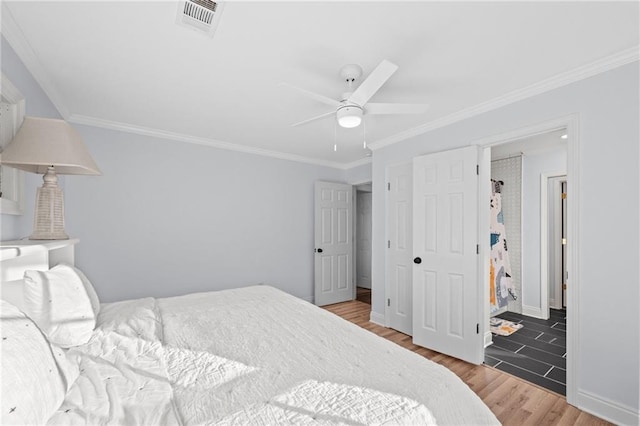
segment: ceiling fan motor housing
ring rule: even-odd
[[[348,83],[352,83],[359,78],[362,74],[363,70],[359,65],[355,64],[347,64],[341,68],[340,73],[341,77]]]

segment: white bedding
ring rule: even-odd
[[[50,420],[49,424],[279,424],[286,423],[382,424],[498,424],[497,419],[475,394],[456,376],[445,368],[362,329],[328,312],[266,285],[162,299],[149,298],[103,305],[93,337],[87,344],[70,350],[68,355],[79,358],[80,376],[73,385],[61,407]]]

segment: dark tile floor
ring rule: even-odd
[[[525,316],[511,312],[506,312],[496,317],[523,324],[523,328],[508,336],[493,335],[493,344],[485,349],[485,364],[507,372],[560,394],[566,395],[566,311],[551,309],[549,321]]]

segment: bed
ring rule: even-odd
[[[3,280],[1,289],[2,345],[2,424],[27,423],[39,419],[49,424],[341,424],[499,424],[485,404],[451,371],[315,306],[272,287],[262,285],[160,299],[146,298],[99,305],[90,283],[73,265],[41,266],[42,272],[32,272],[33,262],[19,262],[13,278],[28,270],[23,279]],[[48,318],[59,318],[52,323],[29,328],[34,304],[39,308],[64,297],[74,298],[63,311],[63,320],[51,312]],[[46,300],[33,300],[34,281],[46,290],[40,292]],[[16,286],[23,286],[24,296],[16,295]],[[37,389],[15,390],[32,385],[37,382]],[[84,343],[72,342],[81,333]],[[77,308],[80,304],[87,305],[82,314]],[[43,284],[37,277],[51,281]],[[69,324],[70,330],[59,332]],[[24,355],[33,352],[31,359]]]

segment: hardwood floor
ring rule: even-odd
[[[610,423],[580,410],[568,404],[563,396],[491,367],[484,365],[477,366],[413,344],[410,336],[369,322],[371,306],[368,304],[356,300],[323,307],[327,310],[359,326],[400,345],[448,368],[460,377],[485,403],[492,411],[503,425],[609,425]]]
[[[356,298],[358,301],[366,303],[371,306],[371,289],[369,289],[361,287],[357,287]]]

